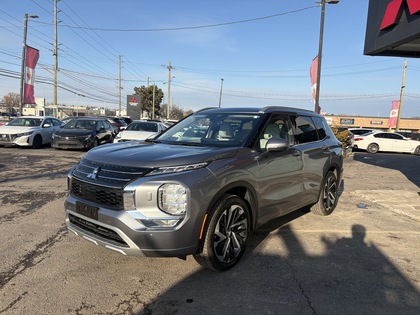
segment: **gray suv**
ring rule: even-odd
[[[251,231],[272,219],[309,205],[312,212],[321,215],[330,215],[338,203],[338,188],[342,178],[343,156],[341,145],[332,132],[323,117],[311,111],[284,107],[266,107],[262,108],[211,108],[201,110],[185,118],[155,138],[144,141],[133,141],[101,146],[90,150],[68,174],[68,195],[65,202],[66,223],[69,230],[96,244],[126,255],[157,257],[185,257],[190,254],[204,267],[218,271],[229,269],[236,264],[244,253]]]

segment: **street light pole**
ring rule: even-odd
[[[21,117],[22,115],[23,108],[24,102],[24,85],[25,77],[26,57],[26,47],[27,31],[28,19],[31,18],[38,18],[38,16],[36,15],[31,15],[25,14],[24,19],[24,30],[23,34],[22,53],[21,71],[20,86],[20,102],[19,113]]]
[[[325,4],[327,3],[331,4],[335,4],[339,3],[339,0],[321,0],[321,2],[316,2],[321,5],[321,11],[320,32],[319,38],[318,59],[318,66],[317,77],[316,92],[315,107],[315,111],[316,113],[320,113],[321,107],[320,109],[319,100],[320,89],[321,73],[322,56],[323,40],[324,25],[325,13]]]
[[[222,93],[223,87],[223,83],[224,79],[222,77],[221,80],[221,86],[220,90],[219,103],[219,109],[221,106]]]

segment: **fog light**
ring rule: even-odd
[[[132,210],[136,209],[135,200],[135,191],[124,191],[123,195],[124,209],[127,210]]]

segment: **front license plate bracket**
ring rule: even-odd
[[[99,208],[84,203],[78,202],[76,202],[76,211],[77,213],[85,216],[95,220],[98,220],[98,214]]]

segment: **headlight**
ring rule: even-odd
[[[17,137],[28,136],[32,134],[33,132],[34,131],[30,131],[28,132],[20,133],[16,134]]]
[[[197,169],[206,167],[208,164],[208,162],[204,162],[202,163],[193,164],[187,165],[175,166],[167,167],[163,167],[156,169],[152,171],[148,174],[146,175],[155,175],[169,173],[180,172]]]
[[[166,213],[172,215],[180,215],[185,214],[187,207],[187,190],[183,185],[179,184],[165,184],[160,186],[158,190],[158,205],[161,210]]]

